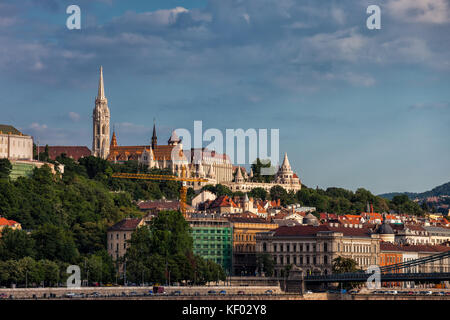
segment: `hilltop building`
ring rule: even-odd
[[[243,175],[240,167],[236,168],[236,173],[233,181],[222,183],[231,189],[234,192],[238,191],[245,192],[251,191],[253,189],[257,188],[261,188],[269,192],[271,188],[275,186],[279,186],[283,187],[287,192],[291,191],[296,192],[301,190],[301,182],[297,175],[293,171],[289,162],[288,158],[287,153],[285,153],[283,162],[281,166],[276,173],[274,181],[269,183],[254,182],[251,171],[249,176],[248,174]]]
[[[6,158],[10,160],[33,160],[33,139],[30,135],[25,135],[14,127],[13,126],[0,124],[0,158]]]

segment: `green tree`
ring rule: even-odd
[[[251,197],[253,197],[255,199],[267,200],[269,199],[269,195],[267,191],[265,189],[261,188],[255,188],[248,192],[248,196]]]
[[[269,182],[273,181],[274,177],[274,175],[262,175],[262,168],[270,168],[271,164],[270,160],[267,160],[261,161],[258,157],[255,162],[251,165],[251,168],[253,172],[253,181],[258,182]]]
[[[280,200],[282,206],[286,205],[289,201],[289,197],[287,192],[283,187],[276,185],[277,186],[273,186],[270,190],[270,196],[272,200]]]
[[[79,254],[72,236],[71,232],[60,227],[48,224],[45,224],[38,228],[32,235],[35,242],[36,251],[36,255],[38,259],[58,260],[66,262],[74,262],[78,259]]]
[[[332,263],[332,272],[335,273],[351,273],[359,271],[358,265],[356,261],[350,258],[347,258],[339,256],[339,257],[335,258]]]
[[[8,159],[4,158],[5,159],[0,159],[0,179],[6,179],[8,178],[10,174],[12,169],[12,165]]]
[[[10,228],[5,228],[2,232],[0,240],[0,260],[6,261],[7,260],[18,260],[25,257],[35,257],[34,246],[34,240],[28,235],[26,231],[20,230],[14,230]]]
[[[88,175],[91,179],[95,177],[100,174],[106,174],[108,168],[112,168],[111,167],[108,161],[94,156],[90,156],[86,157],[83,157],[79,160],[79,164],[85,167],[86,171]]]

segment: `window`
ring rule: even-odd
[[[323,249],[324,247],[324,252],[327,252],[328,250],[328,244],[326,243],[324,243]]]

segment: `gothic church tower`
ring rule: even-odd
[[[93,141],[92,154],[97,157],[101,157],[101,158],[105,159],[109,156],[110,138],[110,113],[107,100],[105,94],[103,79],[103,70],[100,66],[100,76],[98,90],[98,94],[95,100],[95,107],[93,113]]]

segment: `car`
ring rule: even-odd
[[[431,295],[434,293],[431,291],[425,291],[425,295]]]
[[[133,291],[129,293],[129,296],[138,296],[138,293],[135,291]]]
[[[273,293],[273,291],[269,289],[270,290],[266,290],[265,293],[265,294],[270,295],[274,294]]]
[[[179,296],[181,295],[181,291],[177,290],[177,291],[172,292],[172,295]]]
[[[72,292],[68,292],[67,294],[66,292],[64,296],[68,298],[71,298],[76,297],[76,294]]]
[[[309,290],[304,293],[306,294],[312,294],[313,292]]]
[[[199,292],[195,292],[194,295],[195,296],[200,296],[200,293]]]
[[[414,295],[414,292],[413,291],[409,291],[405,294],[410,295]]]
[[[99,292],[94,292],[89,295],[92,297],[100,297],[101,296]]]
[[[226,291],[224,290],[222,290],[218,293],[221,295],[226,295]]]
[[[154,295],[153,290],[148,290],[148,295]]]
[[[450,295],[450,292],[448,290],[446,293],[445,291],[445,295]]]
[[[245,293],[245,292],[241,290],[236,293],[239,295],[244,295]]]
[[[444,292],[433,292],[433,295],[436,295],[441,296],[445,294]]]
[[[6,299],[8,297],[7,294],[3,293],[0,293],[0,299]]]
[[[213,295],[217,294],[215,293],[217,292],[213,290],[209,290],[208,293],[208,294]]]

